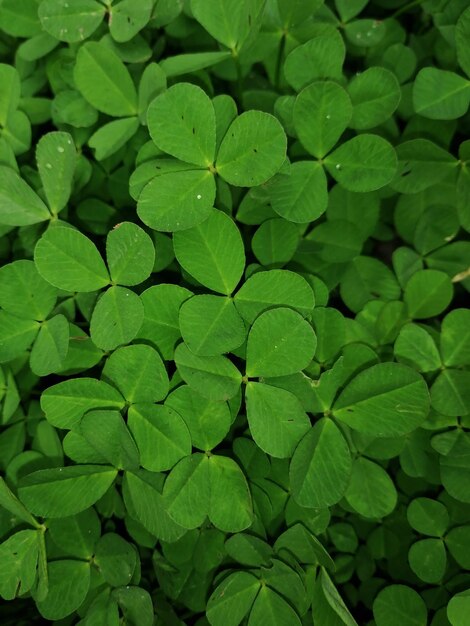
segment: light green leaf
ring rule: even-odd
[[[64,381],[50,387],[41,394],[41,407],[44,412],[49,423],[59,428],[73,429],[87,411],[94,409],[121,409],[126,403],[118,391],[106,383],[92,378],[77,378]]]
[[[357,192],[370,192],[384,187],[394,178],[397,168],[397,159],[396,154],[391,144],[378,135],[362,134],[346,142],[325,158],[324,163],[329,173],[344,187],[350,191]]]
[[[238,571],[230,574],[216,587],[209,599],[207,605],[206,613],[209,623],[213,626],[238,626],[250,610],[257,595],[260,588],[260,582],[252,573],[245,571]]]
[[[230,430],[232,419],[230,408],[227,402],[209,400],[187,385],[181,385],[169,395],[164,404],[170,407],[182,417],[188,428],[193,446],[204,451],[209,451],[221,442]]]
[[[440,345],[440,349],[444,365],[448,367],[456,367],[470,365],[470,312],[466,309],[460,308],[452,310],[444,319],[441,326]]]
[[[219,42],[234,51],[241,48],[250,31],[251,20],[248,13],[250,3],[245,0],[191,0],[191,10],[194,16],[207,31],[213,37]]]
[[[304,278],[297,273],[286,270],[272,270],[255,273],[244,283],[234,297],[235,304],[240,314],[251,325],[261,312],[279,306],[285,306],[295,309],[305,317],[311,314],[315,303],[313,291]]]
[[[446,369],[440,374],[431,387],[431,404],[434,409],[446,415],[453,416],[465,415],[470,413],[470,372],[453,369]]]
[[[393,114],[399,105],[401,97],[401,90],[397,79],[392,72],[382,67],[371,67],[352,78],[348,86],[348,91],[353,107],[350,127],[359,130],[367,130],[375,127],[387,121]]]
[[[254,602],[250,615],[248,626],[255,626],[267,621],[273,626],[281,626],[288,624],[291,626],[301,626],[300,618],[290,605],[283,597],[267,586],[262,586]]]
[[[257,260],[263,265],[271,267],[282,266],[289,262],[294,256],[299,245],[300,239],[299,227],[295,224],[278,217],[264,221],[259,227],[251,240],[252,250]]]
[[[463,11],[458,19],[455,29],[455,39],[457,58],[460,66],[469,77],[470,75],[470,53],[468,47],[468,42],[470,35],[470,11],[469,8]]]
[[[159,62],[160,66],[168,78],[173,77],[194,72],[211,67],[227,59],[231,56],[229,51],[214,51],[212,52],[197,52],[186,54],[182,54],[166,58]]]
[[[330,81],[319,81],[311,84],[303,89],[296,98],[293,113],[293,121],[296,132],[303,146],[316,158],[322,158],[334,147],[350,122],[353,112],[351,100],[347,92],[337,83]]]
[[[137,35],[147,24],[150,20],[154,2],[151,0],[123,0],[110,7],[109,27],[111,35],[116,42],[127,42]]]
[[[439,501],[424,497],[419,497],[411,501],[407,509],[407,519],[413,529],[422,534],[437,537],[445,534],[450,521],[449,515],[445,505]]]
[[[18,260],[0,267],[0,306],[9,313],[22,318],[43,321],[47,318],[55,305],[57,298],[57,290],[44,280],[39,274],[33,262],[28,260]]]
[[[5,126],[10,115],[17,109],[20,99],[21,86],[19,73],[15,67],[2,63],[0,65],[0,84],[2,84],[2,90],[0,94],[0,125]]]
[[[409,587],[402,585],[392,585],[382,589],[374,600],[373,609],[374,616],[377,626],[396,626],[397,622],[404,626],[427,626],[427,611],[426,606],[423,600],[417,592]]]
[[[260,383],[248,382],[246,389],[246,407],[248,421],[252,438],[260,449],[273,457],[282,458],[291,457],[299,441],[310,430],[310,422],[298,398],[293,394],[283,389]]]
[[[136,133],[139,127],[139,121],[137,117],[124,117],[124,118],[112,121],[100,127],[88,140],[88,145],[95,150],[95,157],[98,162],[106,159],[113,155],[127,143]]]
[[[169,470],[181,459],[191,453],[191,438],[187,427],[181,416],[175,411],[169,407],[150,404],[135,404],[130,407],[128,414],[128,426],[139,448],[142,467],[150,471],[157,472]]]
[[[118,472],[113,467],[93,465],[76,465],[67,467],[41,470],[31,473],[20,481],[18,492],[19,498],[32,513],[44,517],[66,517],[80,512],[91,506],[104,495],[113,482]]]
[[[43,0],[39,6],[38,13],[43,29],[55,38],[68,43],[76,43],[82,41],[90,36],[100,25],[105,15],[105,7],[100,3],[94,0],[74,0],[69,2],[66,0]]]
[[[323,508],[331,506],[340,501],[344,494],[349,482],[352,466],[351,456],[347,442],[339,429],[332,420],[323,418],[315,423],[314,427],[308,431],[295,450],[290,465],[290,481],[293,497],[299,505],[308,508]]]
[[[305,43],[298,46],[288,55],[284,64],[284,71],[287,82],[297,91],[299,91],[314,81],[321,79],[330,79],[339,80],[342,76],[342,68],[346,53],[344,41],[337,28],[331,28],[331,30],[315,36]]]
[[[230,295],[240,280],[244,270],[245,262],[245,256],[243,242],[240,234],[232,219],[222,212],[214,210],[204,222],[188,230],[175,233],[173,237],[174,249],[177,260],[187,272],[206,287],[225,295]]]
[[[0,311],[0,363],[8,362],[22,355],[30,346],[34,340],[40,328],[40,323],[34,320],[21,319],[4,311]]]
[[[436,270],[429,269],[425,270],[419,270],[413,274],[405,286],[404,295],[404,300],[408,308],[408,313],[411,318],[416,319],[423,319],[436,316],[443,312],[447,308],[451,301],[453,296],[453,286],[449,277],[446,273]]]
[[[94,559],[106,583],[114,587],[126,585],[131,582],[133,576],[137,565],[137,552],[134,546],[128,542],[118,534],[109,532],[103,535],[97,542]]]
[[[279,171],[286,157],[287,140],[283,128],[277,118],[265,112],[252,110],[242,113],[231,124],[222,142],[217,156],[216,169],[220,176],[227,182],[235,186],[246,187],[251,187],[263,184]]]
[[[89,292],[98,290],[109,284],[109,274],[99,252],[93,242],[79,231],[69,227],[54,225],[47,230],[37,242],[34,252],[34,260],[37,268],[42,277],[53,286],[69,291]]]
[[[243,321],[231,299],[212,295],[206,294],[204,295],[196,295],[183,303],[179,312],[179,323],[183,339],[191,351],[199,356],[217,356],[235,350],[246,340],[246,329]]]
[[[84,415],[81,420],[79,426],[79,432],[94,449],[109,463],[119,470],[133,470],[139,468],[139,452],[133,439],[120,413],[114,410],[91,410]]]
[[[161,284],[149,288],[141,294],[141,300],[144,306],[144,320],[137,337],[145,340],[158,349],[164,360],[173,360],[174,347],[181,336],[179,325],[179,310],[184,301],[193,295],[189,290],[174,284]]]
[[[470,608],[470,590],[466,590],[454,595],[450,600],[447,606],[447,616],[452,626],[466,626],[465,622],[467,621],[468,615]]]
[[[17,518],[38,529],[40,525],[13,493],[8,486],[4,479],[0,476],[0,506]]]
[[[180,374],[184,381],[206,398],[217,401],[224,401],[229,399],[236,395],[241,385],[242,377],[238,370],[229,359],[223,356],[217,356],[201,357],[194,354],[182,343],[176,348],[174,357],[176,365]]]
[[[128,403],[151,403],[165,399],[169,389],[168,375],[159,353],[150,346],[142,344],[137,344],[118,348],[108,358],[102,372],[103,378],[113,384],[120,392]]]
[[[124,117],[136,115],[138,111],[137,95],[134,83],[125,65],[110,47],[100,42],[88,42],[79,48],[74,73],[74,78],[77,88],[86,100],[99,111],[115,117]]]
[[[397,492],[393,482],[385,470],[379,465],[363,457],[359,457],[353,462],[351,478],[345,494],[345,498],[349,505],[360,515],[367,518],[376,519],[384,517],[392,513],[397,503]]]
[[[77,153],[70,134],[63,132],[51,132],[41,137],[36,147],[36,159],[39,172],[48,204],[52,214],[57,215],[66,205],[71,195],[73,180],[77,159]]]
[[[147,115],[147,121],[150,134],[155,144],[163,151],[181,160],[206,168],[213,163],[215,156],[216,124],[214,108],[210,99],[202,89],[189,83],[178,83],[160,95],[150,104]]]
[[[46,206],[39,196],[33,190],[13,169],[0,165],[0,223],[10,226],[25,226],[39,223],[50,219],[51,215]]]
[[[192,228],[207,219],[212,212],[215,198],[216,190],[214,177],[210,171],[196,169],[187,171],[170,172],[152,179],[143,189],[138,199],[137,210],[138,215],[145,224],[154,230],[168,232],[173,232]]]
[[[31,352],[30,359],[30,365],[32,372],[39,376],[46,376],[60,370],[67,355],[69,347],[69,323],[64,315],[59,314],[47,321],[43,322]]]
[[[120,285],[131,286],[139,284],[148,278],[152,272],[155,261],[155,249],[151,238],[145,231],[135,224],[128,222],[123,222],[116,225],[109,233],[106,240],[106,256],[112,281]]]
[[[70,517],[47,520],[47,525],[48,535],[59,548],[71,556],[87,559],[93,556],[97,540],[101,535],[101,524],[99,516],[92,507],[80,513]]]
[[[315,333],[310,325],[299,313],[288,308],[276,308],[263,313],[256,319],[251,328],[248,336],[246,373],[249,378],[256,377],[283,376],[295,373],[306,368],[313,358],[317,342]]]
[[[37,602],[37,607],[41,615],[48,620],[58,620],[64,618],[73,613],[81,606],[87,594],[90,587],[90,566],[88,562],[76,560],[58,560],[48,564],[49,582],[49,590],[47,596],[42,600]]]
[[[299,161],[291,164],[289,172],[276,175],[269,183],[269,196],[272,207],[278,215],[291,222],[304,224],[318,219],[326,210],[328,202],[327,180],[323,169],[320,164],[313,161]]]
[[[426,383],[419,373],[404,365],[393,363],[380,363],[362,371],[352,379],[339,396],[333,407],[334,416],[350,427],[362,433],[376,437],[393,437],[408,434],[421,425],[427,416],[429,408],[429,395]]]
[[[121,345],[129,343],[135,338],[142,324],[144,317],[144,308],[139,296],[131,290],[117,286],[112,286],[99,299],[93,311],[90,323],[90,335],[96,346],[106,351],[112,350]]]
[[[0,571],[0,596],[5,600],[13,600],[17,596],[25,594],[32,588],[36,579],[36,571],[37,567],[39,543],[38,542],[38,531],[34,530],[22,530],[9,537],[7,540],[0,544],[0,558],[2,563],[2,567]]]
[[[418,74],[413,84],[413,103],[415,112],[429,119],[444,120],[452,120],[464,116],[470,104],[470,81],[453,72],[432,67],[424,67]]]
[[[421,372],[431,372],[440,368],[441,364],[441,359],[437,348],[431,335],[423,328],[415,324],[405,324],[400,331],[394,345],[394,352],[397,360],[411,366],[416,368]]]

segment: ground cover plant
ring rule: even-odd
[[[0,0],[0,623],[5,626],[53,623],[59,626],[239,626],[470,626],[470,312],[466,306],[470,284],[470,6],[463,0]]]

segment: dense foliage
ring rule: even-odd
[[[3,626],[51,623],[63,626],[209,626],[427,626],[470,626],[470,310],[464,308],[470,285],[470,9],[464,0],[0,0],[0,501],[0,621]]]

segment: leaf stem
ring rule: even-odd
[[[283,33],[280,41],[276,63],[275,74],[274,84],[276,89],[279,90],[280,85],[281,67],[286,45],[286,37],[285,33]]]
[[[421,3],[425,0],[413,0],[401,8],[400,8],[395,11],[391,16],[392,19],[397,17],[418,5],[423,4]]]

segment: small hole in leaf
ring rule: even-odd
[[[256,148],[253,148],[253,152],[256,153],[258,152]]]

